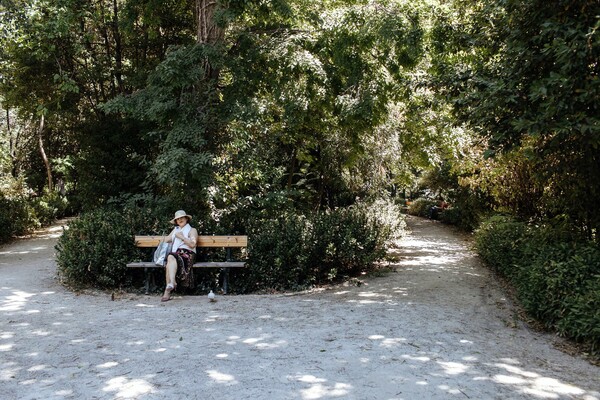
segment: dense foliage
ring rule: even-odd
[[[137,234],[166,234],[172,227],[168,224],[174,205],[163,199],[131,197],[119,205],[111,204],[106,207],[84,213],[69,223],[68,227],[58,241],[56,248],[60,279],[63,283],[76,288],[92,287],[111,288],[126,286],[132,284],[132,276],[127,275],[126,263],[134,259],[151,260],[151,254],[135,247],[133,236]],[[147,206],[143,208],[138,207],[140,201]]]
[[[430,72],[431,84],[440,98],[451,105],[455,123],[473,132],[472,146],[424,182],[457,201],[460,213],[468,203],[478,219],[493,209],[513,217],[494,217],[486,221],[478,232],[477,248],[485,261],[508,278],[515,287],[523,305],[530,314],[563,335],[590,344],[597,353],[599,341],[597,311],[600,300],[598,277],[600,262],[597,244],[599,240],[600,210],[592,205],[600,201],[598,142],[600,126],[598,104],[600,61],[600,4],[595,1],[556,1],[551,4],[539,1],[502,1],[488,0],[479,2],[454,2],[453,7],[441,7],[432,30],[435,45]]]
[[[379,202],[374,205],[360,204],[347,209],[339,209],[331,211],[300,216],[292,214],[272,218],[255,220],[250,222],[248,233],[251,238],[248,260],[250,267],[243,275],[242,281],[237,275],[235,285],[245,292],[260,289],[288,290],[306,288],[316,285],[340,281],[373,270],[377,263],[385,259],[390,245],[403,234],[404,223],[397,207],[389,203]]]
[[[487,1],[465,2],[440,14],[434,30],[438,46],[433,72],[437,88],[452,104],[457,121],[466,125],[487,142],[486,156],[496,156],[496,160],[485,163],[477,160],[471,170],[474,180],[493,196],[496,207],[503,208],[523,218],[541,219],[561,215],[568,217],[571,223],[591,238],[595,237],[600,224],[600,209],[588,206],[600,199],[599,158],[600,124],[598,94],[600,90],[600,36],[598,32],[600,5],[597,1],[586,0],[545,2],[541,1]]]
[[[422,198],[420,197],[411,202],[410,201],[408,212],[411,215],[422,217],[429,217],[431,208],[432,207],[437,205],[439,202],[433,199]]]
[[[59,276],[63,282],[74,287],[96,286],[102,288],[115,287],[124,282],[126,271],[125,263],[136,253],[132,241],[132,234],[128,224],[123,223],[123,215],[117,212],[97,211],[75,220],[71,223],[69,228],[61,237],[57,245],[57,262],[59,266]]]
[[[385,260],[389,246],[404,234],[404,222],[397,207],[389,202],[378,201],[374,204],[359,204],[350,208],[300,215],[289,212],[276,217],[268,217],[257,214],[244,220],[244,226],[237,227],[250,236],[246,269],[230,272],[234,275],[232,290],[239,293],[272,290],[296,290],[355,276],[373,270],[381,260]],[[110,211],[100,210],[86,213],[70,224],[69,228],[60,238],[57,246],[61,280],[72,287],[102,287],[139,286],[141,281],[135,281],[133,275],[127,275],[126,262],[135,259],[149,260],[152,256],[149,252],[137,250],[133,242],[133,234],[164,234],[169,227],[161,205],[138,212],[134,207]],[[193,224],[202,233],[218,233],[226,228],[210,219],[200,217],[193,220]],[[206,253],[199,249],[198,258],[223,261],[224,255],[218,252]],[[215,285],[215,274],[211,271],[202,276],[198,276],[198,280],[208,279],[208,285]]]
[[[8,241],[13,237],[23,235],[30,232],[34,229],[47,225],[58,218],[63,217],[68,213],[68,202],[66,197],[55,191],[50,192],[46,191],[40,196],[33,196],[22,181],[7,180],[3,182],[2,189],[0,192],[0,227],[0,243]]]
[[[593,352],[600,353],[600,316],[597,312],[600,308],[600,247],[579,236],[562,221],[556,222],[552,225],[536,226],[518,221],[510,217],[496,216],[485,221],[477,232],[477,250],[486,262],[510,281],[515,288],[520,302],[528,313],[540,321],[547,327],[555,330],[562,335],[590,345]]]

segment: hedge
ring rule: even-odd
[[[476,233],[476,249],[485,262],[509,280],[516,290],[519,299],[525,310],[548,328],[563,336],[588,345],[595,354],[600,354],[600,245],[581,237],[567,227],[549,224],[537,225],[521,222],[509,217],[494,216],[483,223]]]

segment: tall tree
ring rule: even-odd
[[[206,190],[213,178],[211,160],[218,144],[221,127],[219,107],[221,103],[219,92],[219,75],[223,44],[224,27],[218,24],[217,17],[221,6],[219,2],[198,0],[189,5],[195,17],[195,44],[187,43],[180,46],[171,46],[164,58],[149,75],[142,89],[130,95],[120,96],[107,104],[103,109],[115,114],[121,113],[141,121],[140,126],[147,125],[140,133],[142,141],[156,143],[156,151],[149,155],[148,171],[145,182],[146,190],[173,198],[183,206],[189,204],[198,207],[206,197]]]

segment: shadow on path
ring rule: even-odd
[[[57,233],[21,241],[0,248],[0,399],[161,399],[171,397],[191,399],[467,399],[600,399],[599,368],[554,349],[551,338],[512,324],[513,315],[500,289],[470,250],[468,239],[433,221],[408,218],[413,233],[401,243],[396,271],[383,277],[367,278],[362,286],[340,285],[327,290],[279,295],[223,296],[215,304],[194,296],[177,297],[169,303],[160,303],[158,296],[123,295],[112,302],[107,294],[77,296],[56,283],[53,249]]]

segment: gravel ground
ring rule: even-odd
[[[161,303],[159,297],[120,293],[112,302],[110,294],[98,292],[78,295],[57,284],[53,247],[62,229],[57,226],[0,248],[0,399],[355,399],[600,399],[600,368],[559,350],[561,341],[552,335],[532,331],[521,323],[503,290],[470,250],[470,239],[437,222],[408,217],[411,234],[399,244],[400,259],[385,276],[364,278],[361,282],[295,294],[220,296],[214,304],[203,297],[177,296],[171,302]]]

